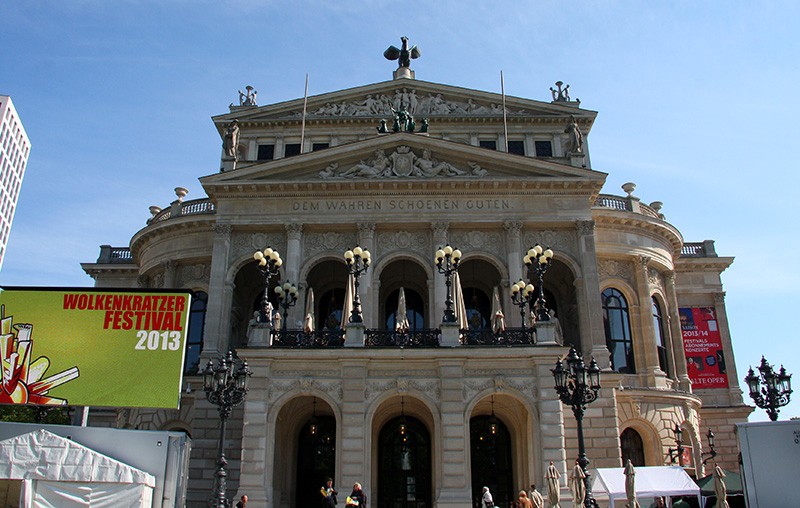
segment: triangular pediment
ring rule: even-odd
[[[201,178],[201,182],[211,198],[239,189],[278,185],[284,188],[310,189],[316,186],[362,183],[373,183],[410,185],[445,184],[452,186],[486,185],[496,183],[568,188],[573,187],[592,193],[598,193],[605,180],[605,173],[555,162],[496,151],[418,134],[397,133],[383,135],[361,141],[282,159],[240,166],[236,169]]]
[[[398,79],[389,81],[307,97],[306,121],[364,120],[391,117],[391,108],[399,109],[402,105],[418,118],[433,118],[440,122],[452,119],[494,119],[501,121],[503,117],[503,98],[500,93],[482,91],[411,79]],[[546,102],[507,96],[505,100],[506,118],[537,118],[544,121],[573,115],[577,118],[587,133],[597,113],[577,107],[578,102]],[[244,125],[256,125],[280,121],[298,121],[302,118],[304,99],[300,98],[264,106],[232,106],[230,113],[212,117],[221,134],[229,122],[235,119]]]

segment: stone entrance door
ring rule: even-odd
[[[426,427],[417,419],[406,416],[400,416],[389,421],[380,432],[379,441],[379,468],[377,492],[378,498],[377,508],[432,508],[432,468],[430,435]]]

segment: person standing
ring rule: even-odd
[[[357,507],[362,508],[366,507],[367,503],[367,497],[363,491],[360,483],[355,483],[352,491],[348,499],[346,506],[349,507]]]
[[[332,487],[333,481],[331,478],[327,478],[325,485],[321,487],[320,492],[322,496],[322,500],[321,505],[322,508],[334,508],[337,504],[337,496],[338,492]]]
[[[529,499],[525,490],[520,490],[518,500],[516,504],[520,508],[533,508],[533,505],[530,499]]]
[[[246,508],[248,499],[248,495],[242,495],[240,501],[236,503],[236,508]]]
[[[494,508],[494,504],[492,494],[491,496],[490,489],[485,485],[482,490],[482,508]]]

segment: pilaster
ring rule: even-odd
[[[165,289],[177,287],[176,282],[177,263],[171,260],[168,260],[163,263],[164,273],[164,287]]]
[[[283,266],[284,270],[285,278],[300,289],[299,273],[302,266],[302,247],[303,223],[287,223],[285,226],[287,237],[287,251]],[[298,321],[302,321],[302,313],[305,307],[305,302],[299,299],[297,305],[289,310],[287,328],[292,329]],[[305,295],[305,291],[300,294]]]
[[[679,311],[679,306],[675,284],[675,276],[674,272],[665,273],[666,290],[669,306],[668,312],[670,319],[671,344],[675,361],[675,369],[679,387],[683,391],[691,392],[691,382],[688,376],[688,372],[680,322]]]
[[[235,499],[239,498],[243,494],[247,494],[250,503],[256,506],[267,506],[267,502],[271,495],[271,489],[267,492],[267,486],[272,484],[272,471],[266,462],[267,452],[267,442],[273,440],[274,436],[268,432],[267,425],[269,381],[272,363],[267,360],[266,364],[259,363],[258,367],[259,373],[264,375],[252,376],[248,384],[248,392],[244,403],[241,451],[241,461],[239,481],[239,490]]]
[[[229,299],[226,289],[228,285],[227,278],[231,245],[231,238],[232,226],[228,224],[216,224],[212,227],[214,236],[213,240],[211,272],[209,280],[208,301],[202,354],[206,357],[214,357],[227,348],[228,332],[228,323],[230,312],[230,306],[225,306],[225,301]]]
[[[446,284],[444,278],[437,273],[433,276],[434,288],[434,296],[432,314],[428,319],[429,325],[432,329],[438,327],[441,322],[444,311],[446,296]],[[448,236],[449,222],[431,222],[432,236],[432,245],[433,251],[429,253],[429,259],[434,260],[436,250],[445,246],[448,242]]]
[[[640,372],[646,376],[647,386],[654,388],[657,384],[656,376],[662,374],[659,364],[655,338],[655,329],[653,321],[652,306],[648,274],[648,265],[651,258],[647,256],[639,256],[635,276],[639,303],[638,307],[641,333],[639,340],[633,340],[640,366]]]
[[[738,383],[739,379],[734,357],[725,302],[725,292],[718,292],[714,294],[714,306],[719,328],[725,362],[725,368],[727,373],[729,385],[730,401],[730,405],[744,405],[742,392]]]
[[[600,295],[600,283],[597,265],[597,255],[594,234],[595,222],[591,220],[577,220],[576,225],[578,240],[578,246],[582,275],[580,283],[576,280],[576,291],[579,301],[581,346],[583,357],[593,357],[601,369],[610,369],[610,355],[606,344]]]
[[[461,361],[441,361],[439,368],[439,375],[441,382],[441,447],[439,451],[441,458],[441,483],[437,482],[438,492],[436,492],[435,507],[458,507],[471,506],[471,486],[468,482],[470,477],[468,466],[469,446],[465,431],[464,398],[463,392],[464,366]]]
[[[373,277],[375,274],[374,269],[369,269],[363,275],[360,280],[360,288],[362,299],[362,314],[364,321],[367,326],[373,326],[378,323],[379,299],[378,291],[375,288]],[[359,246],[369,251],[372,255],[376,254],[375,249],[374,233],[376,224],[371,222],[357,223],[358,231],[357,241]]]
[[[520,221],[505,221],[503,225],[505,232],[507,255],[506,263],[508,267],[509,275],[509,282],[511,286],[523,278],[522,263],[523,256],[522,253],[521,234],[523,223]],[[509,326],[522,326],[521,322],[516,321],[519,315],[519,312],[510,312],[511,307],[506,307],[506,321]]]

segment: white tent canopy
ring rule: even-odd
[[[70,440],[41,429],[36,431],[0,441],[0,480],[22,480],[20,506],[63,507],[75,507],[79,506],[149,508],[152,504],[153,489],[155,485],[155,476],[113,459]]]
[[[687,473],[679,466],[653,466],[649,467],[636,467],[635,488],[637,497],[644,498],[652,498],[660,496],[696,496],[700,502],[700,489]],[[614,508],[614,500],[626,500],[624,468],[599,468],[593,471],[592,480],[592,491],[595,498],[602,500],[609,499],[611,508]]]

